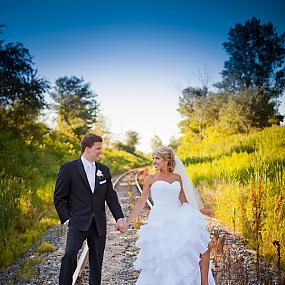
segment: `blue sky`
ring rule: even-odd
[[[177,124],[181,118],[176,110],[181,88],[199,85],[198,70],[203,70],[206,65],[211,75],[211,83],[219,81],[226,55],[221,44],[227,40],[227,33],[237,22],[242,23],[253,16],[260,18],[262,22],[272,21],[279,33],[285,32],[285,22],[284,17],[285,1],[242,0],[238,1],[113,1],[78,1],[68,0],[58,1],[12,0],[8,1],[0,0],[0,23],[7,25],[3,35],[5,40],[22,42],[32,53],[39,75],[45,77],[53,84],[57,77],[76,75],[91,83],[98,96],[103,114],[110,120],[111,130],[117,138],[121,139],[124,132],[130,129],[138,131],[141,138],[140,150],[150,151],[150,139],[156,134],[167,144],[170,136],[180,136]],[[284,98],[280,112],[285,113]]]

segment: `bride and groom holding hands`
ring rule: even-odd
[[[153,153],[153,163],[156,170],[156,174],[147,176],[144,183],[142,194],[134,208],[126,219],[124,216],[116,192],[113,188],[109,168],[98,161],[102,152],[103,139],[99,136],[94,134],[88,134],[81,139],[82,154],[79,159],[65,163],[60,168],[54,191],[54,204],[61,222],[68,226],[65,254],[62,259],[59,278],[59,285],[72,285],[72,277],[77,265],[77,254],[86,238],[89,249],[89,285],[101,285],[101,274],[106,238],[106,221],[105,204],[107,204],[116,221],[116,227],[121,233],[126,232],[131,223],[139,216],[150,194],[154,203],[146,225],[141,226],[136,244],[141,249],[134,264],[135,269],[141,270],[136,285],[211,285],[216,284],[209,268],[210,251],[208,247],[210,236],[206,229],[206,222],[200,211],[203,207],[198,194],[188,177],[182,162],[179,158],[175,156],[171,148],[166,146],[158,147]]]

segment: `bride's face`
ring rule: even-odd
[[[156,170],[159,170],[166,167],[167,163],[167,160],[166,160],[161,157],[157,155],[153,155],[153,164]]]

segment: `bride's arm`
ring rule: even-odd
[[[126,220],[126,223],[128,227],[138,216],[139,216],[142,211],[147,200],[149,196],[150,188],[152,179],[150,175],[148,176],[147,176],[144,182],[143,189],[142,193],[138,201],[135,206]]]
[[[181,204],[186,203],[188,203],[188,201],[185,194],[183,187],[183,185],[182,180],[180,175],[178,175],[181,188],[179,195],[179,199],[181,203]]]

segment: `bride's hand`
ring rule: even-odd
[[[204,216],[206,213],[205,208],[201,208],[200,211]]]
[[[117,226],[116,224],[118,230],[122,233],[123,233],[127,232],[128,228],[128,226],[125,218],[121,219],[120,218],[117,222]]]

